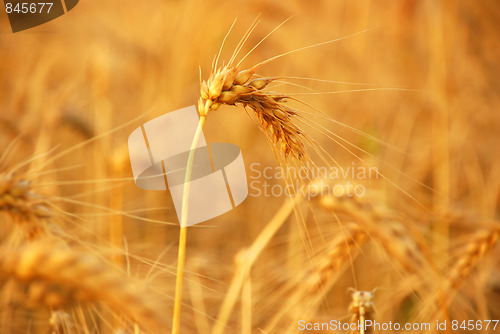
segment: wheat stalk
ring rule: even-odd
[[[214,60],[208,80],[202,80],[200,71],[200,96],[198,102],[198,110],[200,118],[197,134],[200,132],[206,118],[210,112],[218,110],[221,105],[240,106],[246,111],[250,110],[254,115],[260,128],[271,143],[277,159],[280,152],[284,157],[285,163],[290,155],[299,161],[310,160],[305,150],[305,143],[315,143],[293,121],[298,115],[296,111],[285,104],[289,100],[301,101],[289,95],[273,92],[266,89],[270,83],[279,79],[278,77],[261,77],[256,72],[260,66],[288,54],[329,43],[358,34],[358,33],[341,38],[301,48],[269,58],[248,69],[243,69],[240,64],[254,49],[274,31],[267,35],[235,65],[235,59],[255,26],[253,24],[238,45],[228,63],[218,67],[220,52]],[[186,173],[181,223],[175,305],[174,310],[174,323],[172,333],[177,334],[180,321],[180,310],[182,291],[182,271],[184,264],[186,237],[186,232],[182,222],[186,222],[187,206],[187,199],[189,195],[189,184],[195,145],[198,139],[195,135],[189,157]],[[230,287],[235,289],[224,302],[219,317],[219,321],[215,327],[213,333],[223,332],[223,327],[235,302],[236,294],[240,291],[242,282],[247,279],[250,266],[242,266],[243,275]]]
[[[189,185],[194,157],[194,150],[209,112],[217,110],[222,104],[231,105],[242,105],[245,110],[248,108],[254,111],[261,129],[265,132],[268,138],[274,145],[276,150],[283,152],[286,159],[290,154],[299,160],[303,159],[305,155],[303,140],[306,138],[304,134],[291,120],[297,114],[283,103],[290,97],[280,94],[276,94],[262,91],[266,86],[275,79],[267,78],[254,78],[255,72],[258,66],[245,70],[239,70],[239,65],[233,66],[233,62],[239,50],[237,47],[228,65],[217,68],[218,55],[214,62],[211,73],[207,80],[201,80],[201,70],[200,74],[200,97],[198,103],[198,110],[200,117],[198,128],[193,139],[187,164],[183,195],[178,257],[172,334],[179,333],[182,292],[183,271],[185,259],[185,252],[187,233],[187,213],[189,193]],[[248,34],[242,38],[242,43],[248,38]]]
[[[179,334],[182,300],[183,278],[185,261],[187,234],[188,207],[191,176],[194,160],[195,148],[202,133],[202,129],[206,120],[206,115],[200,115],[200,119],[192,143],[187,163],[183,191],[182,208],[179,237],[178,257],[178,261],[176,277],[176,282],[173,317],[172,334]]]

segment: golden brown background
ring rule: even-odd
[[[285,19],[293,17],[251,54],[242,65],[248,67],[276,54],[368,30],[337,42],[288,55],[262,67],[258,73],[267,76],[291,76],[340,81],[349,84],[299,81],[302,85],[324,92],[377,88],[367,91],[303,96],[304,100],[334,119],[375,137],[384,143],[371,140],[336,123],[320,120],[321,124],[368,153],[355,150],[356,155],[378,167],[390,182],[380,179],[369,186],[368,206],[381,206],[405,226],[414,228],[416,234],[393,235],[395,247],[417,234],[429,248],[428,263],[411,272],[400,263],[415,261],[409,255],[399,262],[378,237],[369,232],[368,240],[335,275],[328,276],[329,288],[316,295],[302,280],[312,275],[345,223],[356,223],[355,218],[326,210],[316,202],[300,205],[301,219],[292,214],[259,256],[229,318],[225,333],[296,333],[298,319],[309,321],[350,320],[348,287],[375,292],[375,320],[407,322],[417,318],[431,323],[443,318],[430,311],[429,300],[442,281],[423,282],[432,266],[445,278],[477,229],[491,229],[499,215],[500,165],[499,153],[500,105],[500,50],[499,37],[500,3],[494,0],[474,1],[359,0],[351,1],[152,1],[81,1],[71,12],[42,26],[12,34],[5,13],[0,13],[0,146],[2,153],[15,140],[15,146],[0,166],[3,173],[34,157],[19,173],[33,182],[33,191],[45,195],[56,208],[51,224],[52,233],[73,247],[98,256],[155,291],[149,296],[170,320],[175,286],[178,226],[169,194],[138,189],[133,183],[127,148],[128,134],[140,124],[157,116],[196,103],[199,95],[199,66],[206,79],[212,60],[233,21],[238,18],[221,56],[227,59],[256,16],[262,20],[246,44],[245,53]],[[237,266],[236,254],[253,244],[285,199],[249,197],[241,206],[222,216],[189,229],[181,333],[204,333],[213,328]],[[452,320],[498,319],[500,284],[498,246],[472,270],[444,307]],[[210,142],[231,142],[241,147],[247,168],[254,162],[268,167],[277,165],[265,136],[240,108],[224,107],[209,116],[204,134]],[[1,307],[3,333],[47,333],[49,309],[5,303]],[[134,327],[98,304],[85,307],[86,319],[74,320],[62,332],[103,333],[133,332]],[[305,129],[342,167],[360,161],[342,146],[312,129]],[[291,291],[304,290],[300,300],[291,301]],[[2,231],[2,239],[6,245],[9,232]],[[300,226],[307,227],[308,237],[302,235]],[[385,218],[375,222],[384,230]],[[284,92],[301,90],[286,85]],[[304,240],[313,241],[310,250]],[[75,318],[74,308],[66,312]]]

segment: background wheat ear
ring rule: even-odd
[[[48,234],[48,218],[52,217],[52,213],[46,204],[46,198],[42,195],[35,193],[32,189],[30,181],[5,172],[0,174],[0,211],[7,216],[14,223],[9,233],[10,243],[21,243],[34,240],[40,237]]]
[[[26,292],[25,302],[42,305],[51,308],[61,308],[75,306],[81,303],[91,303],[102,302],[108,304],[116,313],[125,315],[145,328],[157,333],[165,332],[168,327],[163,313],[153,305],[144,293],[144,289],[134,281],[121,274],[94,256],[73,251],[66,247],[59,247],[46,242],[34,242],[20,247],[4,247],[0,249],[0,278],[3,282],[14,279],[17,283],[23,285]]]
[[[497,245],[500,235],[500,225],[496,225],[491,228],[481,230],[472,235],[464,250],[458,256],[457,260],[452,266],[447,276],[444,284],[447,289],[454,290],[459,289],[462,284],[474,269],[483,257]]]

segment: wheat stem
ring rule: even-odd
[[[250,272],[252,267],[260,254],[261,254],[272,238],[283,225],[288,218],[293,212],[295,207],[305,198],[298,193],[294,198],[290,198],[285,201],[277,212],[248,249],[242,251],[237,258],[235,272],[221,307],[216,322],[211,334],[222,334],[228,321],[234,306],[239,296],[243,285]]]
[[[199,121],[198,126],[193,139],[187,163],[184,187],[183,191],[182,208],[180,227],[177,270],[174,307],[172,330],[172,334],[179,334],[182,299],[183,278],[183,274],[185,259],[187,232],[188,205],[189,194],[191,175],[194,159],[194,155],[197,144],[202,133],[202,129],[206,119],[206,116],[202,115]]]

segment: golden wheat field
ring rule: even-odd
[[[500,218],[500,1],[405,0],[173,1],[87,0],[59,18],[14,34],[1,5],[0,25],[0,334],[141,333],[372,333],[500,333]],[[249,196],[231,211],[196,225],[181,227],[170,192],[141,189],[135,185],[128,148],[128,136],[145,122],[193,104],[201,115],[198,127],[209,143],[231,143],[241,148]],[[181,175],[192,173],[189,161]],[[202,197],[211,206],[215,196]]]

